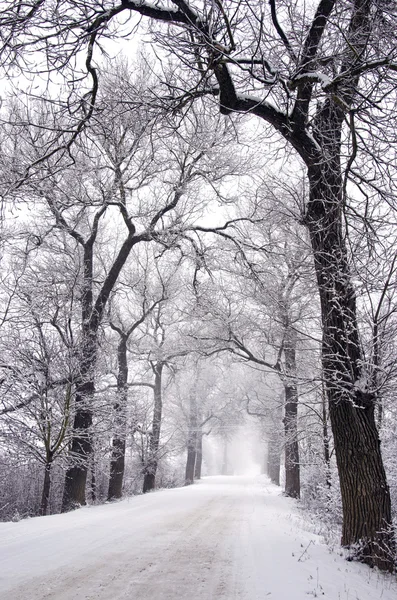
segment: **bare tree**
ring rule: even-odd
[[[8,321],[1,340],[2,370],[0,389],[3,407],[0,411],[2,418],[2,436],[10,449],[17,448],[23,451],[44,466],[44,480],[42,488],[40,511],[43,515],[47,513],[50,495],[53,466],[64,452],[69,441],[69,422],[73,404],[72,383],[75,366],[73,358],[73,341],[69,324],[74,312],[73,289],[64,281],[63,260],[57,260],[52,252],[56,247],[46,239],[46,251],[35,246],[29,257],[25,255],[21,265],[14,257],[13,269],[19,273],[16,277],[17,285],[13,285],[13,300],[8,306]],[[45,260],[52,253],[52,261]],[[53,267],[57,262],[58,272]]]
[[[65,71],[83,47],[87,52],[86,68],[93,84],[84,98],[84,108],[68,144],[79,133],[93,114],[98,87],[98,74],[93,62],[93,52],[102,36],[117,34],[119,15],[136,13],[165,25],[152,34],[179,57],[182,71],[171,80],[172,100],[183,109],[196,96],[207,95],[218,98],[220,111],[225,115],[236,112],[253,114],[266,124],[293,149],[307,169],[309,192],[304,218],[311,239],[321,303],[323,334],[323,367],[341,486],[344,514],[342,542],[345,546],[359,545],[357,555],[364,561],[385,570],[393,570],[394,539],[391,530],[391,505],[375,420],[376,397],[366,375],[358,326],[356,295],[351,275],[344,228],[344,210],[349,201],[350,180],[366,206],[366,198],[392,202],[396,191],[390,182],[393,136],[390,126],[395,102],[396,44],[396,17],[393,5],[372,0],[320,0],[317,5],[282,4],[258,2],[221,3],[172,0],[170,4],[123,1],[110,7],[87,2],[77,8],[74,2],[62,2],[62,9],[51,11],[51,2],[43,0],[32,4],[7,4],[2,26],[4,64],[22,67],[26,51],[44,52],[49,65]],[[62,54],[58,49],[62,40]]]
[[[115,312],[114,297],[109,317],[109,325],[118,335],[117,358],[117,399],[113,406],[115,418],[115,429],[113,434],[108,495],[108,500],[121,498],[124,472],[126,443],[125,434],[127,418],[128,392],[128,343],[132,336],[159,305],[166,300],[166,291],[163,282],[157,298],[151,298],[149,290],[149,265],[147,261],[143,268],[143,284],[138,280],[128,291],[128,304],[131,312],[132,297],[133,293],[141,292],[140,305],[140,314],[133,319],[127,326],[125,322],[125,317],[121,314],[126,312],[126,307]],[[125,294],[127,287],[125,281],[123,286]]]
[[[360,118],[368,124],[367,113],[377,101],[387,113],[394,92],[395,48],[392,14],[369,0],[357,0],[340,10],[337,2],[322,0],[313,13],[298,14],[299,8],[278,15],[274,2],[268,10],[259,2],[256,11],[251,4],[241,3],[235,11],[220,4],[208,11],[206,3],[196,7],[184,1],[175,0],[173,9],[125,2],[123,7],[158,20],[175,23],[183,31],[166,38],[166,44],[177,52],[190,53],[192,65],[196,63],[199,91],[209,87],[218,94],[221,113],[249,112],[271,125],[294,149],[306,166],[310,190],[304,220],[310,234],[321,302],[323,334],[323,365],[340,479],[344,512],[342,543],[347,546],[358,544],[361,559],[386,570],[393,570],[394,541],[391,531],[391,511],[390,496],[382,461],[374,414],[375,400],[373,391],[362,384],[365,378],[358,328],[356,302],[343,230],[343,207],[346,200],[346,179],[351,175],[360,183],[360,175],[353,168],[359,142],[361,151],[367,150],[356,134]],[[387,26],[388,34],[379,46],[379,28]],[[304,18],[304,34],[293,25],[296,18],[298,22]],[[241,47],[240,38],[245,32],[249,40]],[[258,95],[247,94],[247,89],[257,89]],[[110,17],[102,15],[103,21],[96,20],[97,27]],[[341,160],[349,152],[347,160]]]

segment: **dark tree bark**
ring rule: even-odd
[[[79,376],[75,384],[75,413],[73,425],[73,433],[70,450],[70,465],[66,473],[62,504],[62,513],[86,504],[86,485],[89,462],[92,450],[91,430],[92,422],[92,400],[94,392],[94,372],[96,361],[98,327],[91,320],[93,308],[93,248],[97,233],[97,226],[87,242],[83,241],[79,234],[74,233],[83,248],[84,256],[83,290],[81,302],[82,339]],[[96,222],[98,226],[100,216],[105,211],[99,211]]]
[[[185,485],[191,485],[194,481],[196,460],[197,456],[198,430],[198,412],[196,391],[194,386],[189,395],[189,418],[188,429],[187,452],[187,457],[185,473]]]
[[[50,494],[51,486],[51,477],[52,459],[52,455],[47,456],[47,461],[45,465],[44,478],[40,511],[40,515],[44,516],[47,514]]]
[[[323,447],[325,468],[326,480],[326,484],[328,488],[331,488],[332,483],[331,476],[331,461],[330,444],[330,440],[328,428],[328,419],[326,402],[325,393],[322,393],[322,408],[323,438]]]
[[[285,414],[283,419],[285,435],[285,494],[290,497],[295,498],[300,498],[300,470],[299,455],[298,432],[298,391],[296,375],[297,374],[296,359],[296,345],[297,339],[296,332],[292,327],[287,325],[284,343],[285,369],[286,373],[283,379],[285,394]]]
[[[117,394],[118,398],[113,408],[115,417],[115,432],[113,437],[111,458],[110,465],[110,474],[108,492],[108,500],[117,499],[121,498],[125,464],[125,454],[126,442],[125,438],[126,418],[126,410],[128,395],[128,373],[127,350],[127,343],[128,335],[119,331],[120,338],[118,346],[118,363]]]
[[[122,497],[122,490],[125,466],[125,459],[126,441],[121,436],[113,437],[112,446],[112,451],[110,467],[110,474],[108,492],[108,500],[119,499]]]
[[[67,382],[61,424],[59,428],[55,433],[55,438],[53,439],[54,430],[50,417],[43,428],[43,441],[45,449],[45,465],[43,486],[40,513],[43,516],[47,514],[51,488],[51,474],[54,461],[58,453],[62,449],[67,431],[69,420],[69,415],[71,400],[71,385]]]
[[[199,426],[197,434],[196,453],[195,467],[194,472],[194,478],[200,480],[202,471],[203,449],[203,434]]]
[[[97,486],[95,458],[95,454],[96,453],[92,452],[91,457],[90,464],[91,462],[91,482],[90,486],[91,496],[91,501],[96,503],[97,499]]]
[[[97,213],[90,238],[85,242],[80,235],[73,231],[73,235],[84,248],[84,279],[82,299],[82,340],[80,370],[75,386],[75,414],[73,426],[73,434],[70,453],[71,465],[66,472],[65,483],[62,505],[62,512],[68,511],[86,503],[86,486],[89,460],[92,450],[91,432],[92,422],[92,401],[95,390],[94,381],[98,342],[98,332],[108,300],[120,273],[134,245],[147,238],[143,236],[135,236],[135,228],[129,220],[125,219],[128,229],[128,234],[117,255],[94,303],[93,298],[93,247],[97,235],[99,220],[105,209]]]
[[[144,475],[144,479],[142,491],[145,493],[152,491],[155,487],[156,479],[157,463],[153,462],[147,465]]]
[[[321,165],[309,167],[310,197],[306,219],[311,238],[322,311],[323,339],[323,368],[341,489],[344,516],[342,538],[342,544],[347,546],[359,545],[357,552],[364,561],[384,569],[392,570],[391,558],[394,545],[391,527],[391,501],[380,450],[380,442],[375,420],[376,397],[374,392],[365,389],[362,380],[362,358],[358,334],[355,292],[352,286],[342,228],[342,185],[339,159]],[[338,147],[340,131],[333,122],[339,117],[337,108],[329,106],[323,112],[318,138],[325,144],[325,130],[328,144],[331,130],[334,137],[333,141]],[[334,148],[334,156],[339,155]]]
[[[285,415],[284,420],[285,438],[285,494],[289,497],[296,498],[300,498],[300,475],[299,452],[299,447],[297,437],[297,424],[298,402],[298,396],[296,386],[292,385],[285,385]]]
[[[129,373],[127,355],[127,343],[134,331],[144,322],[147,317],[165,298],[164,290],[161,298],[152,303],[149,307],[146,307],[146,301],[144,300],[142,313],[141,317],[137,320],[125,331],[110,320],[109,324],[112,329],[118,333],[119,339],[117,354],[118,367],[117,384],[117,400],[113,406],[113,410],[115,418],[115,428],[112,443],[112,449],[110,465],[110,472],[108,492],[108,500],[118,499],[122,497],[122,490],[125,466],[126,436],[126,413],[128,398],[128,375]]]
[[[196,459],[196,434],[192,432],[189,436],[187,447],[187,457],[185,473],[185,485],[190,485],[194,482],[194,478]]]
[[[89,461],[92,450],[91,432],[92,420],[92,412],[88,406],[89,401],[92,397],[93,393],[93,382],[89,382],[85,384],[77,384],[75,397],[76,409],[73,426],[73,435],[69,454],[72,465],[67,469],[62,504],[62,513],[86,504],[86,485]]]
[[[144,470],[143,493],[153,490],[155,486],[155,481],[158,462],[158,455],[160,443],[160,439],[162,415],[162,375],[164,364],[162,361],[157,361],[152,367],[155,375],[154,388],[154,404],[152,425],[152,429],[150,437],[149,450],[149,455]]]

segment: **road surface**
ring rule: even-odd
[[[338,553],[331,553],[318,536],[308,532],[293,501],[282,497],[279,489],[262,478],[234,477],[212,477],[187,488],[160,491],[111,504],[84,508],[69,514],[37,518],[19,522],[0,524],[0,600],[234,600],[306,600],[312,597],[323,597],[329,600],[396,600],[397,590],[392,580],[361,565],[346,562]]]

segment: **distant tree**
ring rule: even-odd
[[[273,206],[267,210],[256,194],[254,206],[248,211],[252,218],[234,219],[227,235],[222,231],[213,230],[212,234],[222,237],[216,269],[212,276],[212,282],[202,286],[202,296],[198,295],[198,318],[204,318],[208,326],[199,336],[207,343],[207,352],[228,351],[257,367],[272,371],[277,374],[284,388],[285,399],[284,404],[285,491],[288,496],[300,498],[300,469],[298,431],[299,382],[304,383],[306,376],[298,366],[298,352],[306,333],[313,333],[313,318],[316,298],[311,263],[311,256],[299,225],[291,212],[289,218],[275,211]],[[307,324],[310,320],[312,331],[307,331]],[[211,229],[206,228],[207,235],[211,235]]]
[[[191,485],[195,479],[200,479],[201,477],[203,454],[203,436],[211,434],[212,426],[216,429],[218,423],[222,412],[225,408],[218,405],[216,401],[216,379],[211,377],[209,365],[206,365],[204,361],[199,362],[196,357],[195,361],[185,367],[189,376],[189,384],[186,388],[187,400],[187,414],[184,416],[187,423],[187,450],[185,474],[185,485]]]

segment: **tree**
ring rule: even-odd
[[[361,184],[360,174],[352,170],[357,154],[367,150],[365,137],[358,150],[357,128],[361,118],[367,123],[367,114],[378,101],[381,111],[387,112],[394,93],[395,47],[392,14],[370,0],[356,0],[339,11],[335,0],[321,0],[313,15],[299,13],[299,8],[277,15],[275,3],[271,2],[268,12],[260,2],[255,10],[251,4],[240,3],[236,13],[220,4],[207,13],[205,3],[196,7],[183,0],[175,0],[173,9],[125,1],[119,9],[131,10],[160,21],[171,22],[187,33],[178,35],[173,30],[167,44],[177,53],[184,53],[184,65],[188,51],[201,81],[200,91],[219,94],[220,111],[226,115],[236,112],[252,113],[269,124],[297,153],[307,168],[309,196],[304,217],[310,236],[321,303],[323,335],[323,366],[341,488],[344,513],[342,544],[346,546],[359,545],[358,554],[363,561],[387,570],[393,570],[394,539],[391,529],[391,505],[375,419],[375,393],[363,384],[365,377],[359,336],[356,301],[343,229],[343,208],[346,201],[346,179],[350,175]],[[244,45],[243,56],[240,49],[244,26],[253,32]],[[379,46],[379,27],[388,29],[388,38]],[[96,30],[112,17],[104,14],[95,21]],[[304,18],[303,36],[293,25]],[[253,86],[260,96],[245,93]]]
[[[61,10],[51,12],[46,1],[23,6],[8,4],[3,16],[4,62],[23,66],[22,38],[28,51],[45,51],[49,64],[65,71],[84,44],[87,49],[86,69],[93,82],[74,132],[69,136],[72,142],[94,112],[98,81],[97,69],[93,66],[93,51],[101,37],[117,33],[119,15],[136,13],[166,25],[156,37],[180,58],[181,74],[175,74],[169,85],[175,104],[184,109],[194,97],[206,95],[218,98],[221,114],[228,115],[236,112],[253,114],[266,124],[295,151],[306,168],[309,187],[309,197],[303,219],[310,234],[321,304],[323,335],[323,369],[340,479],[344,514],[342,542],[345,546],[358,545],[357,555],[366,562],[387,570],[393,570],[394,539],[391,530],[391,505],[375,420],[375,393],[368,385],[360,340],[356,298],[346,245],[344,215],[353,187],[365,205],[368,200],[392,200],[395,191],[390,179],[394,137],[391,128],[395,96],[396,48],[395,12],[389,2],[320,0],[317,6],[283,5],[278,9],[274,0],[268,5],[260,1],[228,4],[172,0],[171,4],[153,4],[124,0],[110,8],[86,3],[75,12],[75,3],[64,2]],[[61,56],[56,50],[61,38],[63,43]],[[59,144],[54,152],[66,147]]]
[[[187,452],[185,474],[185,485],[191,485],[195,479],[200,479],[201,477],[203,454],[203,446],[202,441],[204,435],[210,435],[211,429],[202,429],[207,425],[211,428],[213,422],[220,419],[220,415],[222,408],[214,404],[214,395],[215,397],[217,379],[213,375],[209,367],[204,361],[199,361],[196,356],[194,361],[189,368],[186,364],[184,370],[189,379],[189,384],[185,384],[185,393],[188,398],[188,406],[185,417],[187,424]]]
[[[45,467],[40,506],[40,514],[47,514],[50,496],[53,467],[65,450],[69,441],[69,422],[73,404],[72,384],[75,365],[73,359],[73,340],[69,326],[74,308],[74,291],[65,277],[66,265],[63,257],[56,257],[56,245],[48,236],[42,247],[33,246],[29,253],[18,256],[18,244],[14,245],[13,270],[15,277],[12,300],[8,305],[8,322],[3,324],[4,328],[1,343],[2,369],[3,375],[0,386],[3,407],[0,411],[2,418],[2,436],[6,441],[10,453],[17,451],[31,457]],[[36,233],[41,233],[39,228]]]
[[[267,208],[268,199],[264,200],[255,193],[255,207],[250,209],[253,218],[236,218],[227,237],[219,245],[217,266],[208,289],[198,299],[198,318],[208,323],[207,329],[200,334],[207,344],[207,352],[228,351],[250,363],[253,367],[276,373],[284,388],[284,414],[285,492],[287,496],[300,498],[300,469],[298,431],[299,383],[303,388],[307,377],[298,364],[300,350],[308,334],[313,333],[307,323],[316,321],[313,317],[316,307],[310,252],[292,210],[289,219],[276,213],[273,207]],[[243,200],[239,209],[244,212]]]
[[[113,434],[108,495],[108,500],[121,498],[124,472],[126,443],[125,436],[128,396],[128,343],[131,337],[151,314],[166,298],[164,284],[162,284],[159,297],[155,299],[151,299],[148,292],[149,267],[147,263],[144,267],[143,286],[131,285],[128,295],[128,302],[131,307],[131,296],[140,287],[142,292],[141,303],[141,314],[126,326],[120,310],[117,314],[117,325],[115,320],[114,309],[114,302],[112,302],[112,308],[110,312],[109,325],[118,335],[117,358],[117,399],[113,406],[115,418],[115,429]],[[127,309],[124,307],[123,313]]]

